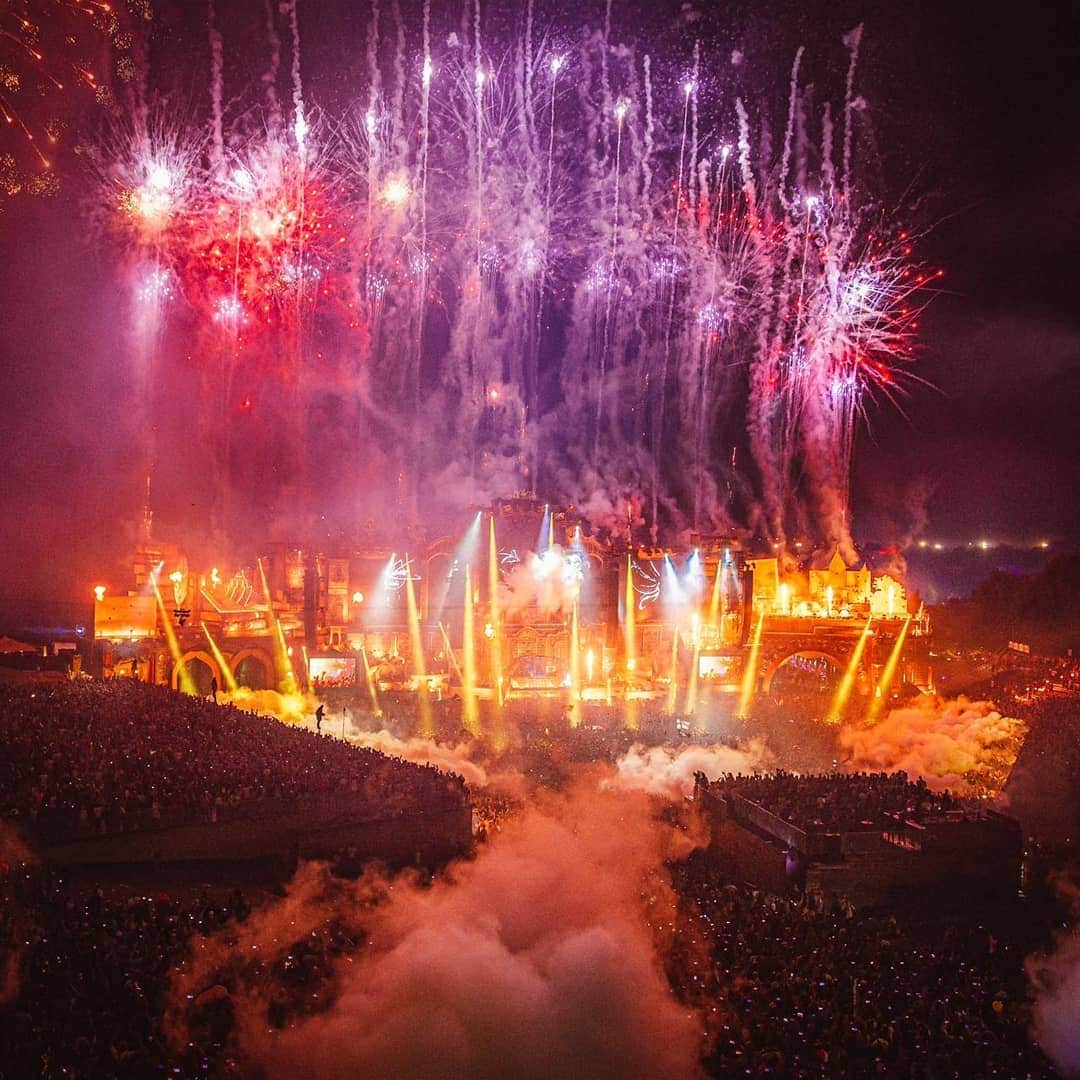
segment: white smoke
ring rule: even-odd
[[[614,776],[604,780],[604,786],[624,790],[635,790],[676,800],[689,795],[693,790],[695,773],[703,772],[709,780],[714,780],[727,773],[748,773],[770,769],[775,759],[762,740],[753,739],[736,747],[719,744],[709,746],[694,745],[678,748],[663,746],[645,747],[637,743],[616,761]]]
[[[1061,938],[1052,954],[1029,957],[1025,966],[1035,994],[1035,1002],[1032,1013],[1032,1033],[1037,1043],[1067,1077],[1080,1077],[1080,929],[1075,922],[1080,910],[1080,886],[1071,880],[1059,883],[1072,907],[1072,926]]]
[[[355,925],[362,904],[366,945],[339,964],[333,1004],[327,1012],[301,1018],[277,1035],[267,1032],[263,992],[237,992],[238,1052],[261,1065],[269,1076],[403,1076],[424,1078],[687,1077],[698,1076],[699,1020],[671,997],[646,920],[646,908],[662,911],[674,901],[661,867],[677,837],[653,819],[645,797],[599,791],[591,774],[569,794],[540,800],[508,824],[474,861],[461,863],[427,889],[406,880],[365,879],[350,889],[311,880],[311,869],[302,871],[286,899],[242,928],[234,948],[221,938],[203,944],[173,994],[173,1037],[185,1037],[175,1018],[185,1010],[184,1001],[218,982],[221,967],[257,951],[265,964],[339,909],[347,925]]]
[[[484,766],[473,760],[474,745],[468,742],[449,745],[438,743],[434,739],[420,738],[400,739],[384,729],[374,732],[359,731],[354,728],[347,738],[350,743],[376,750],[384,754],[418,764],[429,764],[443,771],[458,774],[471,786],[484,787],[489,783],[488,773]]]

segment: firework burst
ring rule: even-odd
[[[849,71],[840,133],[827,107],[816,124],[800,82],[801,50],[793,66],[778,153],[755,157],[749,105],[715,96],[702,77],[708,58],[700,49],[667,69],[629,43],[616,50],[603,33],[584,34],[576,50],[552,49],[528,37],[495,46],[482,39],[479,15],[463,38],[456,29],[434,54],[427,11],[420,32],[383,41],[373,22],[368,51],[368,83],[355,110],[335,122],[304,106],[295,62],[292,117],[287,120],[277,98],[230,117],[222,103],[222,58],[215,52],[213,109],[208,125],[138,125],[100,154],[102,187],[115,234],[138,258],[137,293],[158,305],[176,295],[188,305],[224,427],[238,382],[287,387],[286,415],[328,407],[320,392],[400,441],[394,484],[406,467],[437,499],[465,484],[471,498],[538,485],[574,502],[616,503],[595,489],[644,497],[655,536],[661,527],[730,529],[753,519],[782,546],[794,502],[828,542],[849,543],[848,484],[856,430],[876,398],[896,401],[910,372],[918,315],[935,276],[912,263],[912,241],[853,181],[852,99],[858,36],[848,37]],[[739,446],[753,465],[737,483],[731,477]],[[299,430],[288,441],[296,458],[307,453]],[[233,458],[221,454],[222,484]]]

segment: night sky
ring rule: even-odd
[[[904,418],[885,406],[872,412],[873,432],[860,435],[854,471],[855,537],[884,542],[922,537],[960,542],[981,539],[1074,546],[1080,527],[1074,502],[1080,446],[1080,313],[1075,254],[1080,233],[1080,144],[1075,135],[1080,102],[1080,11],[1069,3],[1029,5],[1000,12],[990,4],[733,3],[707,15],[672,4],[671,15],[656,15],[653,5],[615,5],[613,38],[647,24],[668,53],[691,50],[694,36],[741,50],[782,95],[793,52],[799,43],[834,86],[844,75],[843,33],[861,20],[866,25],[858,87],[870,106],[878,148],[873,181],[931,231],[920,246],[929,264],[945,268],[944,288],[922,320],[918,375],[936,388],[912,384]],[[110,255],[85,222],[76,164],[66,161],[63,194],[51,200],[6,199],[0,225],[4,328],[0,366],[3,523],[0,598],[79,596],[125,544],[116,532],[121,513],[130,520],[141,482],[137,460],[125,449],[125,398],[131,378],[116,317]],[[304,25],[306,80],[317,98],[322,65],[345,72],[362,49],[365,12],[348,4],[320,4],[319,26]],[[154,64],[190,72],[176,81],[196,101],[207,62],[201,12],[159,4]],[[226,47],[244,34],[246,4],[223,5]],[[323,93],[341,95],[348,82],[339,76]],[[183,454],[184,428],[179,422],[177,454]]]

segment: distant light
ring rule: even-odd
[[[986,540],[981,540],[977,543],[979,548],[984,551],[988,550],[990,547],[990,543]]]
[[[683,85],[683,89],[686,97],[690,97],[693,93],[696,86],[695,82],[691,80],[686,80]]]
[[[566,58],[562,55],[557,55],[552,57],[549,63],[550,69],[553,76],[557,76],[565,64]]]
[[[921,548],[925,548],[928,546],[928,542],[925,540],[920,540],[917,545]]]
[[[496,403],[500,400],[501,394],[499,388],[495,386],[491,386],[488,391],[488,398],[492,403]]]
[[[934,550],[939,551],[943,550],[943,544],[939,542],[935,542],[933,546]]]
[[[614,114],[616,119],[621,123],[625,117],[629,107],[629,102],[625,99],[620,99],[616,104],[614,108]]]
[[[97,602],[102,602],[106,593],[106,585],[98,585],[94,586],[93,591]]]
[[[1039,547],[1042,549],[1046,549],[1050,547],[1049,541],[1044,540],[1039,543]]]
[[[378,124],[378,120],[374,110],[369,109],[365,115],[365,128],[369,137],[374,137],[376,133]]]
[[[352,602],[355,604],[362,604],[364,600],[364,594],[359,591],[352,593]]]
[[[433,75],[433,65],[430,57],[426,57],[423,62],[422,75],[423,86],[429,86]]]

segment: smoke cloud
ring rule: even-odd
[[[851,727],[840,730],[839,745],[851,753],[850,767],[878,771],[901,770],[924,779],[933,790],[949,789],[961,795],[992,796],[1001,791],[1016,758],[1027,728],[1021,720],[1002,716],[989,701],[973,702],[963,697],[944,701],[937,698],[924,698],[906,707],[892,710],[879,724],[869,728]]]
[[[587,775],[568,794],[543,798],[507,825],[474,861],[459,864],[427,889],[400,878],[391,883],[368,880],[333,894],[310,867],[295,881],[286,900],[241,929],[235,955],[264,951],[263,964],[339,903],[355,914],[357,902],[376,900],[365,917],[366,945],[338,968],[333,1007],[268,1037],[259,994],[246,994],[237,1004],[239,1051],[263,1065],[269,1075],[457,1077],[690,1077],[698,1074],[698,1019],[671,998],[645,918],[645,905],[662,912],[673,898],[660,869],[679,835],[652,819],[646,797],[598,790],[596,775]],[[177,1002],[196,997],[218,981],[215,965],[229,961],[230,949],[219,941],[208,943],[174,996]]]
[[[300,723],[313,714],[318,705],[318,700],[309,694],[291,693],[282,693],[272,689],[254,690],[240,685],[235,691],[220,694],[218,700],[223,704],[232,704],[240,709],[262,715],[274,717],[286,723],[295,724]]]
[[[1080,881],[1062,885],[1072,903],[1072,925],[1070,931],[1060,938],[1056,950],[1049,955],[1029,957],[1025,966],[1036,997],[1032,1017],[1032,1034],[1036,1041],[1067,1077],[1080,1077],[1080,931],[1076,924],[1076,917],[1080,912]]]
[[[483,765],[473,760],[473,745],[467,742],[450,745],[439,743],[432,739],[420,738],[400,739],[385,729],[373,732],[353,730],[347,737],[351,743],[377,750],[387,755],[415,763],[432,765],[443,771],[459,774],[470,786],[483,787],[489,784],[489,776]]]
[[[556,544],[547,548],[541,553],[531,553],[508,571],[504,588],[500,591],[500,603],[505,611],[513,612],[524,611],[535,605],[543,613],[569,612],[580,594],[584,571],[580,557]]]
[[[709,746],[693,745],[682,748],[632,746],[616,763],[614,776],[605,780],[604,786],[622,790],[635,790],[676,800],[689,795],[693,791],[695,773],[701,771],[712,781],[726,773],[747,773],[770,768],[775,758],[761,739],[753,739],[736,747],[719,744]]]

